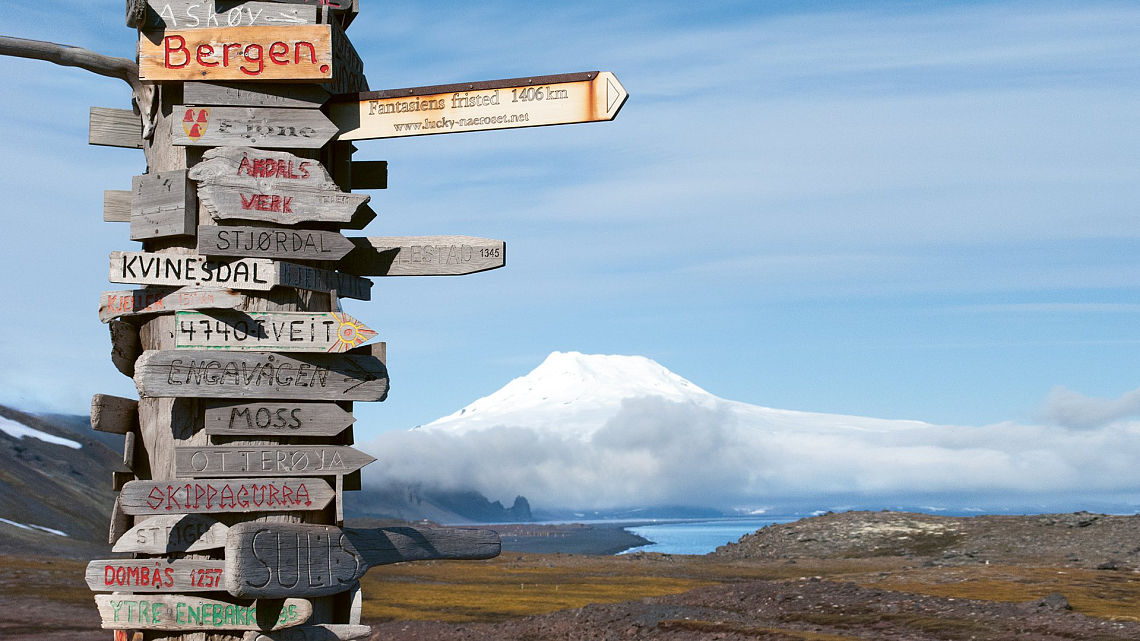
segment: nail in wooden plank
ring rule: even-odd
[[[94,145],[138,149],[143,149],[142,128],[142,122],[140,117],[131,110],[126,110],[95,107],[90,107],[89,144]]]
[[[370,567],[407,561],[441,559],[489,559],[500,553],[499,535],[491,530],[402,526],[369,529],[339,528],[327,525],[260,523],[242,523],[231,527],[225,551],[225,587],[230,594],[246,598],[277,597],[289,595],[309,597],[334,594],[349,590]],[[297,581],[271,569],[298,558],[300,567],[308,568],[309,581],[296,586]]]
[[[120,434],[125,434],[137,429],[139,424],[138,413],[138,401],[104,394],[95,394],[92,399],[91,408],[91,425],[94,430],[107,433]]]
[[[131,198],[132,192],[128,190],[104,190],[103,213],[103,218],[104,222],[131,222]]]

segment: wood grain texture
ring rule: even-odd
[[[208,516],[199,514],[189,515],[167,515],[151,517],[136,525],[123,535],[112,549],[113,552],[164,555],[175,553],[196,552],[224,548],[229,527]]]
[[[103,218],[104,222],[131,222],[131,204],[132,192],[129,190],[105,190],[103,204]]]
[[[326,82],[333,78],[333,61],[330,25],[311,25],[286,27],[216,27],[201,29],[141,32],[139,42],[139,72],[141,80],[149,82],[169,80],[180,81],[307,81]]]
[[[289,152],[275,152],[242,147],[220,147],[203,153],[203,160],[190,171],[189,177],[199,182],[199,198],[213,217],[218,220],[253,220],[289,225],[307,222],[324,222],[341,223],[351,221],[358,209],[371,199],[366,195],[346,193],[339,189],[323,165],[318,161],[299,157]]]
[[[330,94],[320,86],[315,84],[225,83],[196,82],[185,84],[183,88],[183,100],[187,105],[202,106],[268,107],[291,108],[318,108],[329,99]]]
[[[121,508],[125,514],[136,515],[196,514],[311,511],[323,509],[334,497],[334,490],[324,480],[294,478],[252,479],[246,478],[199,482],[173,479],[166,481],[135,481],[127,483],[120,495]]]
[[[132,240],[145,240],[178,236],[194,236],[197,223],[198,206],[195,186],[189,181],[186,170],[176,170],[169,172],[160,172],[134,177],[132,183],[131,216],[130,236]]]
[[[85,575],[86,584],[93,591],[145,593],[196,592],[217,591],[224,582],[224,561],[155,558],[151,559],[132,559],[94,560],[88,564]]]
[[[90,111],[89,134],[89,144],[93,145],[135,149],[143,149],[142,126],[142,119],[131,110],[91,107]]]
[[[133,472],[135,468],[135,463],[137,443],[137,432],[131,431],[124,435],[123,466]]]
[[[110,254],[109,280],[114,283],[173,286],[178,287],[199,285],[216,288],[221,287],[240,290],[269,291],[278,283],[275,277],[276,266],[274,261],[254,258],[219,261],[196,255],[184,255],[165,253],[127,252],[114,251]]]
[[[127,321],[113,320],[108,324],[112,346],[111,353],[111,361],[120,372],[129,377],[134,377],[135,362],[142,352],[137,326]]]
[[[131,528],[133,524],[133,518],[125,512],[122,506],[122,496],[120,493],[116,498],[111,512],[108,535],[108,543],[113,545],[119,540],[121,536]]]
[[[349,590],[371,566],[417,560],[448,559],[488,559],[500,554],[500,542],[497,534],[489,530],[403,526],[368,529],[340,528],[322,525],[243,523],[231,528],[226,547],[226,589],[233,595],[249,598],[283,596],[316,596],[334,594]]]
[[[272,402],[238,403],[223,401],[205,401],[205,433],[214,436],[256,436],[269,437],[292,436],[336,436],[355,422],[353,415],[336,403],[324,402]]]
[[[259,604],[239,603],[180,595],[141,596],[137,595],[96,595],[95,600],[101,616],[103,629],[187,631],[251,631],[285,629],[302,624],[313,615],[312,603],[302,599],[286,599],[282,602],[267,602]]]
[[[371,636],[371,630],[370,626],[348,623],[350,624],[322,624],[301,626],[275,632],[247,632],[241,641],[348,641],[365,638]]]
[[[361,345],[375,337],[376,333],[354,317],[341,312],[244,312],[219,310],[207,313],[197,312],[177,312],[175,317],[176,329],[176,349],[251,350],[312,353],[342,353]]]
[[[183,119],[171,121],[172,144],[182,146],[201,146],[208,147],[242,145],[274,149],[321,149],[337,132],[337,127],[318,109],[300,109],[257,107],[193,107],[181,105],[175,107],[176,113],[183,113]]]
[[[337,265],[342,272],[364,276],[404,276],[465,275],[500,268],[506,264],[506,250],[504,241],[467,236],[411,236],[407,237],[385,237],[349,238],[357,248]]]
[[[92,429],[102,432],[116,434],[126,434],[138,428],[138,401],[104,394],[95,394],[92,399],[90,416]]]
[[[172,312],[182,310],[219,309],[233,309],[244,305],[247,298],[243,295],[228,289],[215,289],[197,286],[181,288],[156,286],[133,290],[102,292],[99,311],[100,320],[105,323],[117,317],[129,317]]]
[[[279,3],[235,0],[215,0],[209,3],[198,0],[148,0],[143,22],[137,28],[148,31],[226,27],[315,25],[317,21],[318,7],[311,5],[283,5]]]
[[[283,354],[256,352],[228,353],[193,350],[146,351],[136,363],[136,386],[143,397],[174,397],[279,400],[383,401],[387,396],[388,374],[383,362],[371,356],[312,354]]]
[[[212,226],[204,225],[198,227],[198,253],[208,257],[250,257],[280,259],[295,261],[338,261],[354,249],[355,245],[341,234],[333,231],[232,226]]]
[[[388,161],[352,161],[350,167],[351,184],[353,190],[368,189],[388,189]]]
[[[205,446],[175,447],[175,468],[177,476],[185,478],[268,477],[330,476],[354,472],[375,461],[374,457],[348,446],[326,445],[279,445]]]

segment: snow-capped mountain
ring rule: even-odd
[[[796,429],[814,432],[840,430],[880,431],[925,425],[921,422],[889,420],[773,409],[721,399],[645,356],[588,355],[577,352],[554,352],[529,374],[513,380],[491,395],[479,399],[456,412],[418,428],[425,430],[441,430],[456,435],[498,426],[525,427],[564,437],[588,439],[621,409],[624,400],[640,398],[656,398],[703,408],[718,408],[736,415],[743,422],[762,429]]]

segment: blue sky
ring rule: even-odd
[[[721,397],[772,407],[971,425],[1054,417],[1049,401],[1134,415],[1140,363],[1140,181],[1140,8],[1131,3],[965,2],[655,2],[365,2],[350,32],[374,89],[592,70],[614,71],[632,96],[615,122],[358,143],[357,159],[390,161],[390,189],[371,193],[379,217],[365,232],[372,235],[470,234],[508,241],[506,269],[458,278],[380,280],[372,302],[345,306],[388,341],[393,393],[384,404],[358,407],[358,437],[429,422],[497,389],[556,350],[646,355]],[[133,395],[133,384],[110,365],[108,333],[95,314],[110,251],[135,249],[125,225],[101,223],[102,190],[126,188],[145,168],[141,152],[87,146],[88,107],[129,107],[126,84],[41,62],[0,58],[1,189],[5,225],[0,251],[8,298],[1,348],[0,402],[84,414],[93,392]],[[133,56],[134,36],[124,25],[122,0],[33,4],[4,1],[3,34],[80,45],[108,54]]]

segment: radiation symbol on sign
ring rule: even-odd
[[[200,139],[207,131],[209,118],[209,108],[204,108],[198,109],[188,108],[183,119],[182,125],[186,134],[191,140],[196,141]]]

